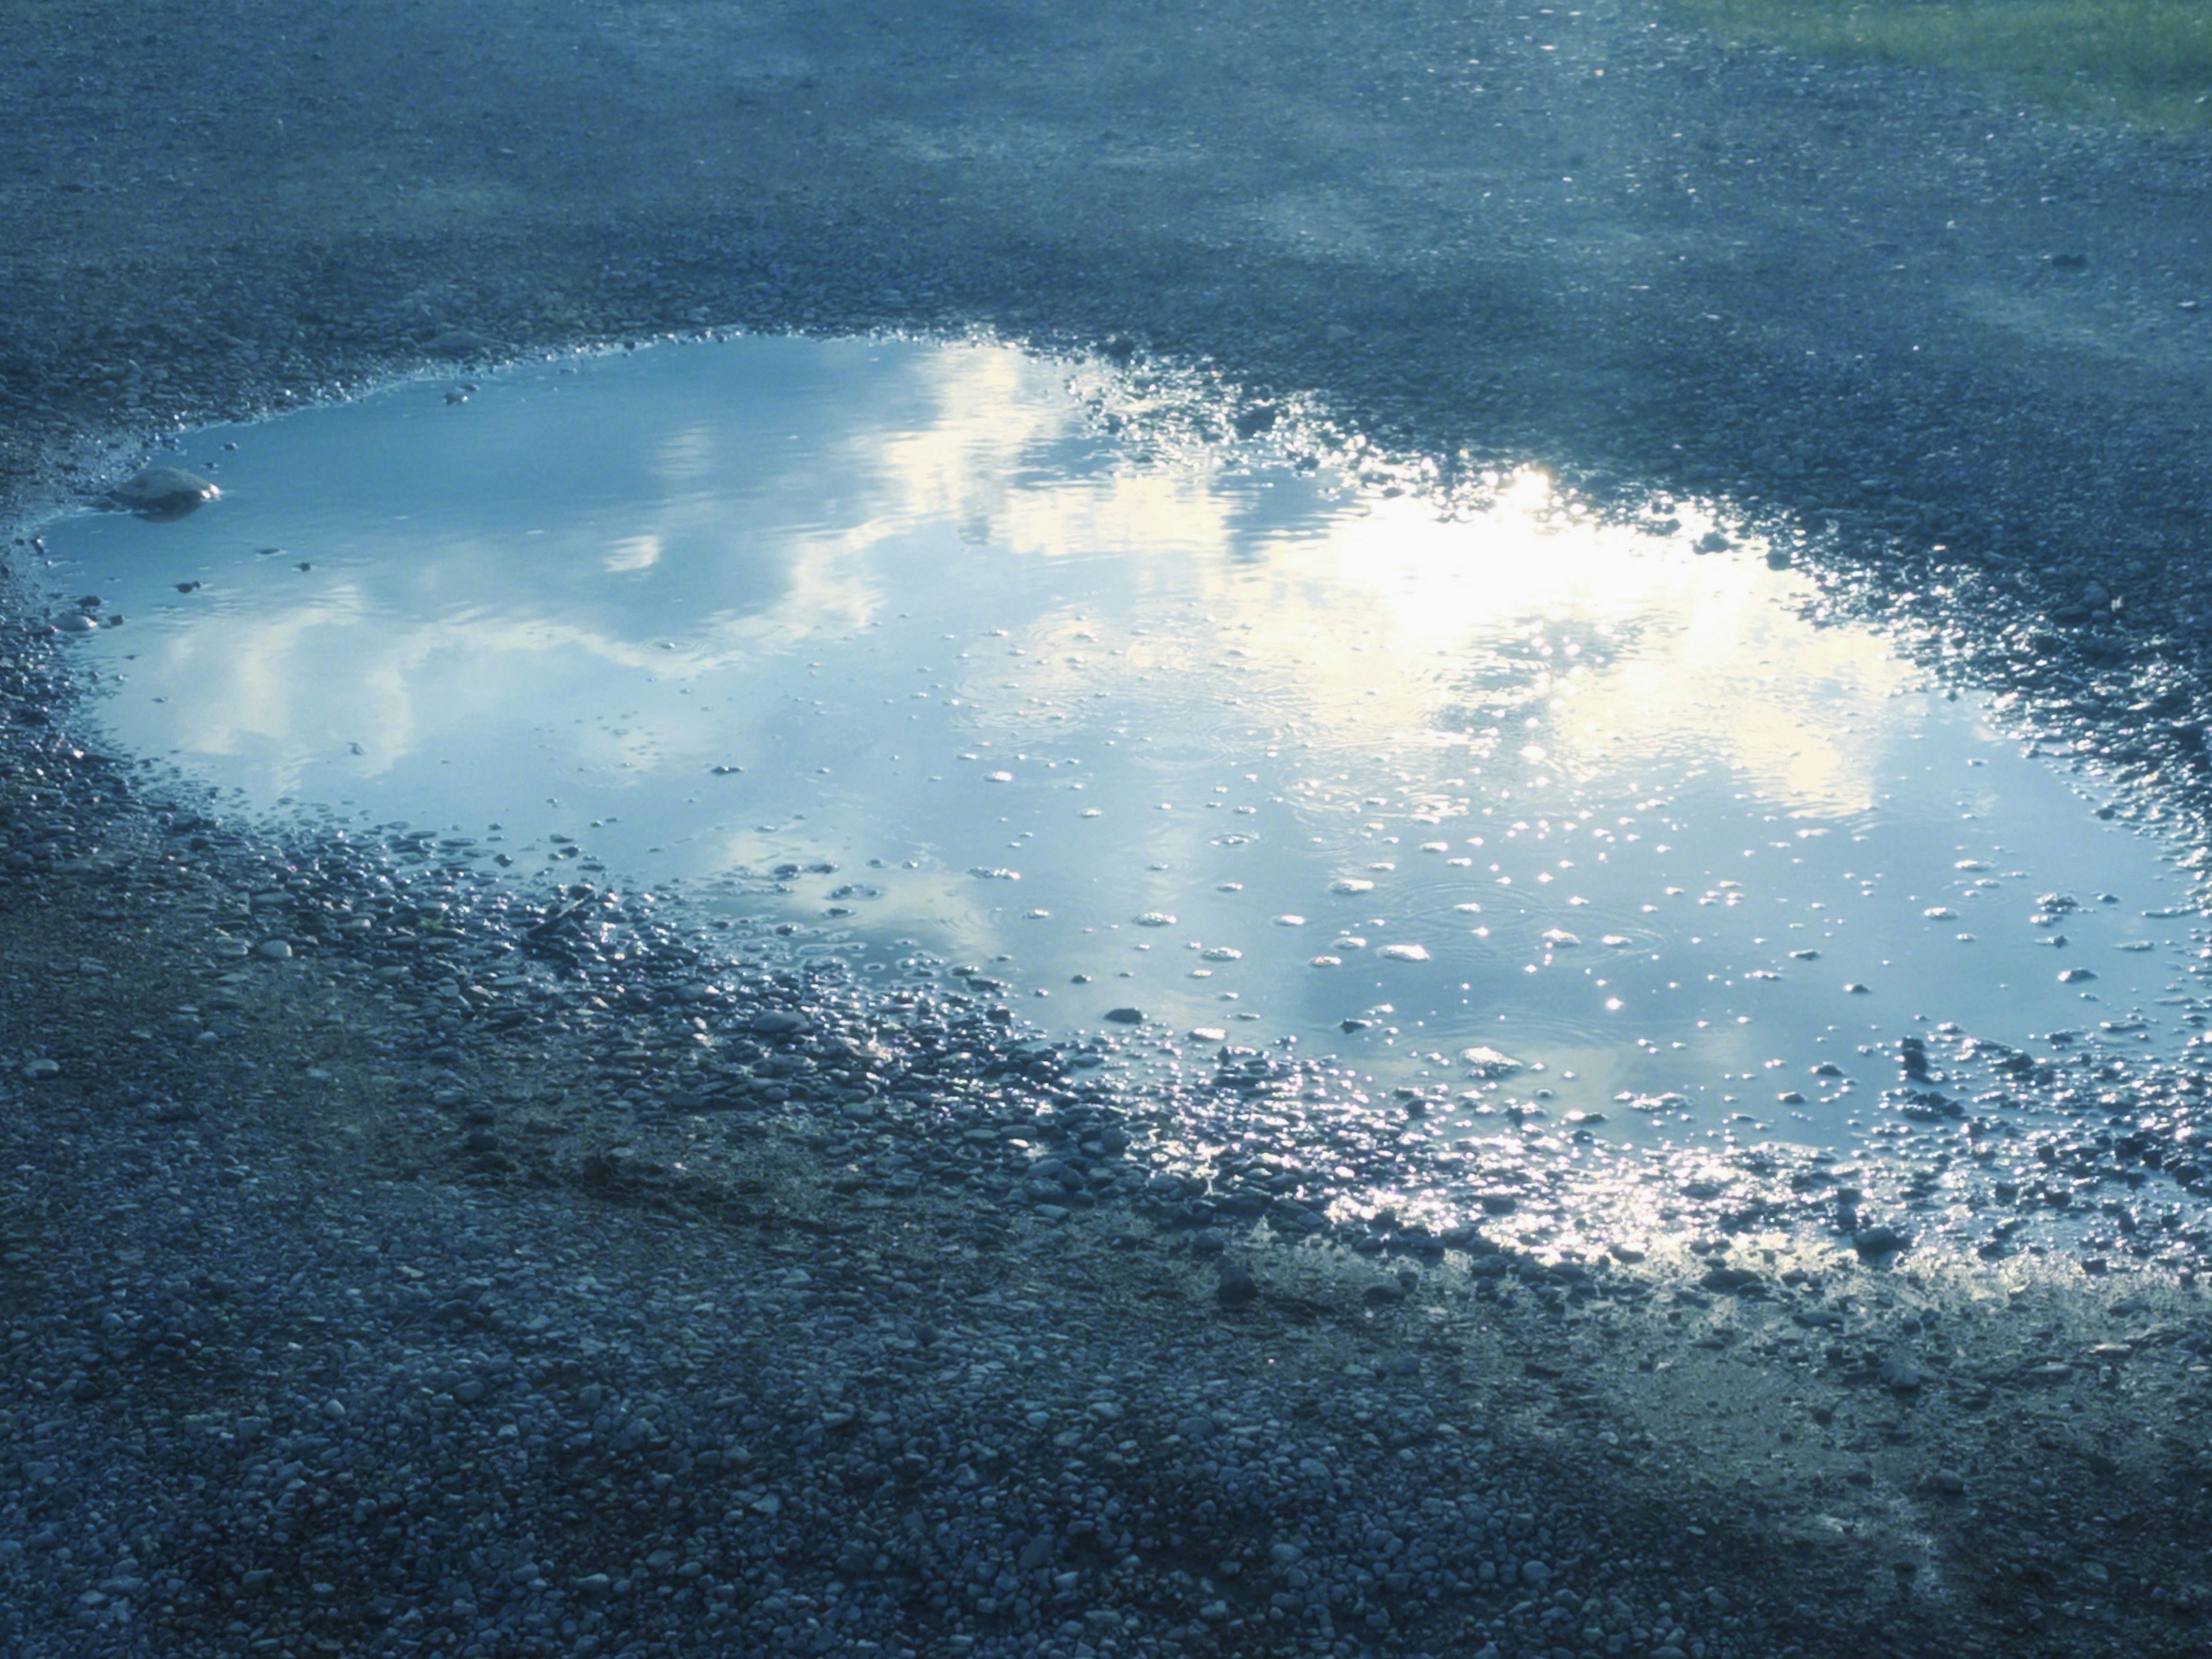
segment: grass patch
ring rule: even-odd
[[[1682,0],[1688,10],[1724,35],[1778,45],[1810,55],[1874,59],[1955,72],[1996,93],[2021,97],[2064,115],[2170,131],[2212,130],[2212,0]]]

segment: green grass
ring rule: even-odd
[[[1687,9],[1726,37],[1765,42],[1820,57],[1871,58],[1954,72],[2002,96],[2022,98],[2063,115],[2171,131],[2212,129],[2212,0],[1682,0]]]

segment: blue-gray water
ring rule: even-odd
[[[221,501],[170,524],[86,514],[47,532],[58,606],[94,593],[126,623],[82,639],[114,738],[267,806],[328,805],[366,824],[434,825],[534,890],[577,878],[682,891],[777,951],[838,949],[886,980],[947,963],[978,969],[1047,1027],[1094,1028],[1116,1006],[1248,1042],[1290,1036],[1384,1082],[1452,1082],[1475,1108],[1514,1098],[1605,1116],[1608,1135],[1745,1113],[1779,1139],[1842,1142],[1919,1016],[2006,1042],[2147,1015],[2146,1048],[2177,1048],[2188,887],[2154,841],[2099,818],[2072,782],[1857,629],[1802,620],[1807,583],[1746,547],[1700,556],[1694,513],[1670,533],[1587,523],[1528,477],[1468,522],[1246,449],[1140,462],[1091,426],[1066,383],[1086,372],[996,348],[749,339],[520,368],[451,403],[443,381],[186,441],[187,465],[216,462]],[[1528,1066],[1489,1079],[1462,1054],[1484,1048]]]

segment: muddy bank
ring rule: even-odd
[[[708,943],[592,892],[525,915],[428,847],[366,850],[216,823],[83,750],[50,640],[8,654],[7,1082],[5,1639],[24,1652],[468,1651],[1788,1653],[2184,1651],[2203,1631],[2207,1395],[2203,1291],[2171,1273],[2089,1275],[2045,1257],[1972,1272],[1720,1227],[1670,1261],[1572,1262],[1468,1239],[1291,1236],[1150,1184],[1144,1105],[1010,1033],[988,999],[943,986],[902,1006],[759,961],[702,969]],[[1421,6],[1332,21],[1253,7],[1117,16],[937,8],[911,19],[757,10],[357,9],[327,23],[269,6],[68,9],[0,6],[10,106],[42,111],[0,136],[0,198],[26,234],[0,251],[0,385],[9,499],[25,507],[94,487],[96,458],[182,421],[280,407],[420,365],[701,326],[995,328],[1168,366],[1176,411],[1219,426],[1293,391],[1407,457],[1547,462],[1595,494],[1657,487],[1799,514],[1808,560],[2136,792],[2135,810],[2196,823],[2203,466],[2196,150],[1999,118],[1934,81],[1725,56],[1638,9],[1471,23]],[[652,967],[539,996],[595,927],[620,922]],[[2085,1167],[2145,1167],[2089,1140]]]

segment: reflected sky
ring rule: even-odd
[[[47,531],[58,605],[94,593],[127,621],[76,644],[103,672],[101,715],[118,741],[269,805],[330,803],[367,823],[434,827],[535,890],[575,878],[681,890],[775,951],[841,950],[886,981],[953,963],[1048,1027],[1092,1028],[1116,1006],[1256,1046],[1290,1037],[1386,1085],[1449,1085],[1474,1118],[1516,1102],[1631,1138],[1745,1115],[1781,1139],[1838,1141],[1896,1072],[1894,1042],[1924,1018],[2002,1042],[2146,1016],[2145,1047],[2173,1048],[2187,887],[2154,842],[2098,818],[2066,776],[2021,756],[1973,699],[1950,701],[1866,632],[1802,620],[1803,580],[1744,547],[1700,556],[1693,514],[1641,526],[1591,525],[1529,475],[1487,514],[1455,521],[1251,449],[1141,465],[1088,424],[1068,383],[1095,373],[984,347],[746,339],[525,367],[450,403],[443,383],[188,441],[188,464],[216,463],[222,501],[178,523],[88,514]]]

